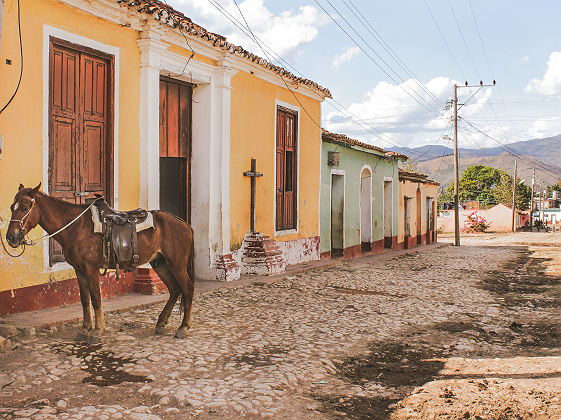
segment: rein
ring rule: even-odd
[[[5,252],[11,257],[16,258],[21,256],[25,251],[26,244],[24,241],[23,244],[22,251],[18,254],[16,255],[9,252],[3,240],[3,235],[0,234],[0,241]]]
[[[24,253],[26,245],[31,246],[35,245],[39,242],[45,239],[49,239],[63,231],[69,227],[84,215],[100,198],[98,198],[91,203],[87,208],[71,221],[61,228],[55,232],[51,234],[46,234],[39,238],[29,240],[25,240],[22,242],[23,246],[22,252],[16,255],[10,254],[5,245],[3,240],[3,236],[0,234],[0,240],[4,249],[6,253],[12,257],[19,257]],[[35,204],[35,199],[33,199],[33,203],[29,211],[20,219],[12,219],[8,222],[18,222],[25,236],[27,234],[26,229],[27,221],[32,210]]]

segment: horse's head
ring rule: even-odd
[[[39,209],[35,205],[35,199],[41,185],[41,183],[34,188],[27,188],[20,184],[18,191],[10,208],[11,212],[11,218],[6,235],[6,238],[9,245],[17,249],[25,239],[25,235],[39,223],[40,215]]]

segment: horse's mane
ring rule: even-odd
[[[43,193],[45,192],[38,191],[38,192],[42,197],[47,198],[61,204],[64,204],[66,207],[78,209],[84,209],[89,205],[85,204],[81,204],[71,203],[62,199],[50,196],[50,195]]]

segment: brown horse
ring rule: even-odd
[[[62,247],[66,261],[75,269],[80,291],[80,297],[83,308],[83,331],[79,335],[87,334],[100,335],[106,328],[102,307],[99,277],[99,271],[103,264],[102,234],[94,233],[90,209],[68,227],[56,233],[87,209],[87,205],[72,204],[49,196],[39,191],[40,185],[34,188],[26,188],[20,184],[19,189],[10,208],[12,213],[6,237],[8,244],[15,248],[24,243],[26,234],[38,224],[51,236],[55,232],[54,238]],[[149,262],[169,290],[169,299],[159,316],[156,326],[155,334],[163,334],[174,306],[181,293],[184,307],[183,321],[174,337],[184,338],[191,325],[191,312],[194,287],[194,256],[193,229],[185,222],[165,212],[157,211],[153,213],[154,228],[138,232],[138,265]],[[95,329],[91,331],[93,327],[90,302],[94,309],[95,317]]]

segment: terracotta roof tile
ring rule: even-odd
[[[423,173],[410,171],[404,170],[406,169],[399,168],[398,171],[400,180],[401,179],[406,179],[418,182],[435,185],[441,185],[436,181],[428,179],[428,175],[427,175]]]
[[[196,24],[189,18],[178,11],[158,0],[116,0],[118,4],[123,4],[129,8],[133,8],[139,13],[145,13],[154,16],[155,19],[168,24],[173,27],[181,26],[182,30],[192,36],[197,37],[209,42],[214,46],[249,60],[290,80],[307,86],[319,92],[325,97],[330,98],[332,97],[329,89],[323,87],[311,80],[297,76],[282,67],[273,64],[267,60],[252,53],[239,46],[233,44],[227,41],[225,37],[208,31],[204,28]]]
[[[407,156],[398,153],[392,152],[370,144],[364,143],[358,140],[350,138],[344,134],[333,133],[326,130],[322,128],[322,138],[325,140],[329,140],[338,142],[343,143],[354,146],[358,146],[366,149],[373,150],[377,151],[384,154],[388,157],[398,159],[404,158],[407,159]]]

